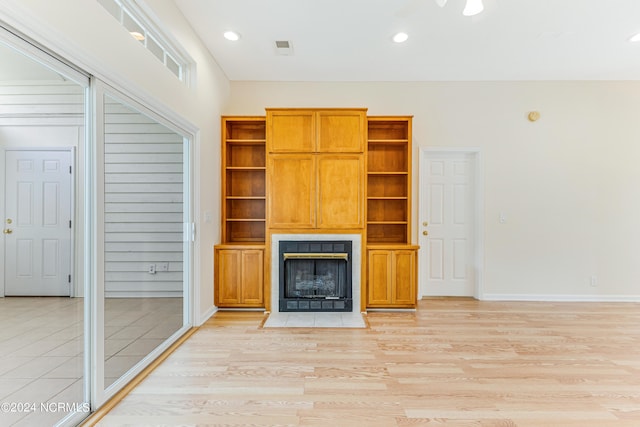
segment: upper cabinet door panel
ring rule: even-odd
[[[268,167],[269,173],[268,177],[269,197],[267,222],[271,228],[315,228],[316,187],[315,172],[315,161],[312,154],[274,154],[269,157]]]
[[[313,111],[303,110],[267,110],[267,151],[271,153],[309,153],[314,152],[316,148],[315,139],[315,116]]]
[[[364,191],[363,185],[364,165],[363,155],[317,155],[318,187],[317,228],[364,228],[364,223],[363,207]]]
[[[343,110],[329,111],[321,111],[317,112],[318,134],[317,152],[326,153],[359,153],[364,152],[367,131],[366,116],[366,110]]]

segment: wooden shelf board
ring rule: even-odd
[[[386,196],[367,196],[367,200],[406,200],[409,198],[406,196],[392,196],[394,197],[389,196],[385,197]]]
[[[266,196],[227,196],[226,199],[229,200],[266,200]]]
[[[367,225],[405,225],[409,223],[406,221],[369,221],[368,220]]]
[[[255,145],[259,145],[266,144],[266,139],[227,139],[226,142],[232,144],[236,144]]]
[[[398,143],[407,143],[409,139],[370,139],[369,138],[368,143],[375,144],[379,144]]]
[[[406,175],[409,173],[406,171],[379,171],[381,172],[375,171],[369,171],[368,170],[367,175],[372,176],[377,175],[375,176],[396,175]]]
[[[227,170],[231,170],[250,171],[256,171],[265,170],[266,172],[266,166],[264,167],[248,167],[232,166],[228,166],[224,168]]]
[[[257,218],[227,218],[226,221],[229,222],[265,222],[266,220],[267,219]]]

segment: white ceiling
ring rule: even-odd
[[[484,0],[485,12],[474,17],[462,16],[465,0],[451,0],[441,9],[434,0],[174,0],[209,49],[230,80],[275,81],[403,81],[566,80],[640,80],[640,42],[629,44],[628,39],[640,30],[640,0]],[[291,40],[294,52],[292,56],[276,55],[275,40]],[[398,31],[407,32],[411,38],[404,44],[394,44],[390,38]],[[230,42],[221,36],[226,29],[241,33],[240,41]]]

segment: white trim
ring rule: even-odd
[[[218,308],[212,305],[211,308],[204,313],[200,315],[196,323],[195,321],[194,326],[198,327],[202,325],[218,311]],[[241,311],[245,311],[247,310],[243,310]]]
[[[540,294],[483,294],[479,299],[483,301],[520,301],[543,302],[640,302],[640,295],[600,295],[592,294],[588,295]]]
[[[474,291],[474,297],[477,298],[483,294],[484,282],[484,165],[481,148],[477,147],[420,147],[419,158],[419,181],[417,186],[418,196],[418,231],[423,220],[422,216],[426,214],[426,201],[420,187],[427,181],[426,172],[426,160],[430,153],[436,153],[440,154],[451,153],[465,153],[473,155],[475,175],[474,180],[475,186],[474,190],[475,196],[474,216],[475,220],[474,228],[475,232],[475,258],[474,262],[476,269]],[[425,265],[421,269],[419,263],[419,274],[418,299],[422,298],[426,292],[426,276]],[[418,259],[421,260],[427,248],[422,245],[418,252]]]
[[[27,56],[38,63],[56,73],[62,74],[68,79],[85,88],[89,87],[89,75],[76,67],[47,50],[44,46],[39,44],[17,30],[19,27],[11,23],[13,28],[9,29],[2,25],[2,19],[6,17],[0,12],[0,40],[7,45],[18,52]]]
[[[5,196],[5,172],[4,172],[6,161],[6,149],[0,145],[0,165],[2,165],[2,169],[3,171],[0,175],[0,213],[2,216],[2,228],[4,231],[5,225],[5,220],[6,216],[4,204]],[[5,295],[5,273],[4,275],[5,267],[4,269],[5,255],[4,253],[5,249],[5,236],[3,232],[0,242],[0,266],[2,266],[2,274],[0,274],[0,298],[3,298]]]

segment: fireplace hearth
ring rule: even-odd
[[[352,295],[352,241],[291,241],[281,240],[279,244],[279,312],[351,312],[353,304]]]

